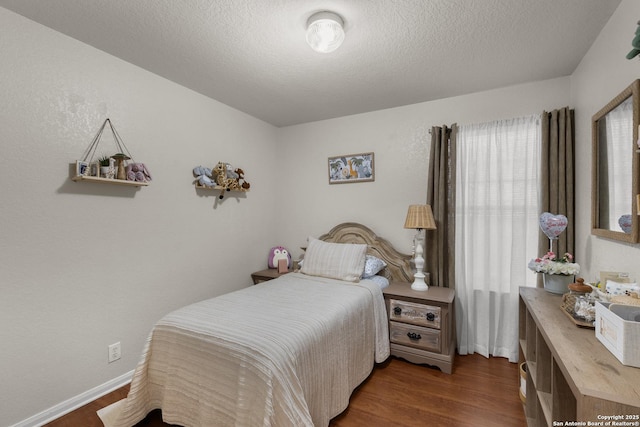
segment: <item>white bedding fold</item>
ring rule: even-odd
[[[354,283],[290,273],[277,279],[185,307],[167,315],[156,324],[148,340],[141,360],[135,372],[128,398],[99,414],[106,427],[128,427],[143,419],[152,409],[161,408],[165,422],[185,426],[324,426],[347,407],[351,393],[371,372],[374,361],[382,363],[389,355],[388,327],[383,295],[377,284],[366,280]]]

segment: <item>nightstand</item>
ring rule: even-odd
[[[453,289],[430,286],[427,291],[415,291],[411,289],[410,283],[392,282],[383,292],[389,320],[389,326],[391,355],[401,358],[413,363],[433,365],[439,367],[444,373],[451,374],[455,352],[454,323],[454,304],[455,293]]]
[[[286,274],[291,271],[284,273],[278,273],[278,269],[267,269],[258,271],[251,274],[252,279],[254,285],[262,282],[272,280],[277,278],[284,274]]]

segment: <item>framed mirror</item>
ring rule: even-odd
[[[640,152],[637,144],[640,120],[640,80],[636,80],[592,117],[592,234],[607,238],[630,243],[639,243],[639,234],[638,207],[636,202],[640,189],[639,168]]]

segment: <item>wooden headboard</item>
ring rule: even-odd
[[[367,253],[382,259],[387,263],[387,267],[379,274],[387,277],[390,281],[413,282],[413,272],[410,263],[412,256],[398,251],[386,240],[377,236],[372,230],[365,226],[354,222],[349,222],[337,225],[327,233],[319,237],[319,239],[327,242],[340,243],[349,243],[368,244],[368,249]]]

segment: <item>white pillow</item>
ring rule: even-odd
[[[378,275],[374,275],[374,276],[367,277],[366,280],[370,280],[374,282],[378,285],[379,285],[381,289],[383,289],[389,286],[390,282],[389,281],[386,277]]]
[[[353,282],[358,282],[363,271],[364,267],[367,248],[367,244],[350,244],[330,243],[309,237],[309,244],[305,253],[303,267],[302,265],[301,273],[314,276],[319,276]]]
[[[366,255],[365,259],[365,263],[364,270],[362,274],[362,278],[368,278],[375,275],[387,266],[387,265],[383,260],[372,255]]]
[[[621,283],[610,280],[606,280],[606,292],[613,295],[624,295],[628,292],[636,292],[640,291],[640,287],[635,283]]]

